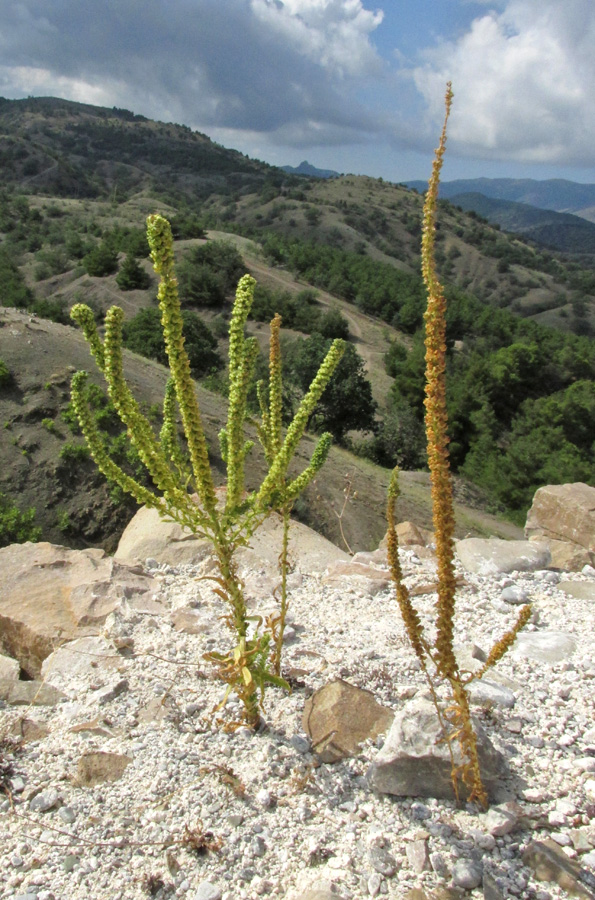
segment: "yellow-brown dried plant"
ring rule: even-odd
[[[446,145],[446,133],[453,95],[450,82],[445,96],[446,114],[423,209],[422,272],[428,297],[425,315],[426,378],[425,417],[428,463],[430,471],[438,582],[435,612],[436,636],[432,643],[427,639],[419,614],[404,583],[399,559],[395,515],[395,506],[398,496],[398,469],[394,470],[389,488],[387,510],[388,532],[388,558],[399,606],[409,640],[427,679],[451,758],[453,788],[457,801],[464,798],[487,808],[488,796],[482,781],[475,733],[471,717],[467,687],[472,680],[480,677],[505,654],[532,613],[529,605],[523,607],[513,628],[495,644],[481,670],[473,674],[463,672],[459,667],[453,648],[456,585],[454,563],[454,513],[452,484],[449,461],[446,398],[446,301],[443,288],[437,276],[434,249],[439,181]],[[448,686],[451,696],[445,709],[440,702],[437,688],[445,682]],[[457,765],[453,744],[456,740],[460,746],[462,762]]]

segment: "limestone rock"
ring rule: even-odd
[[[311,737],[313,751],[324,762],[334,762],[356,754],[360,745],[367,739],[373,739],[389,729],[394,716],[393,712],[377,703],[371,692],[356,687],[342,680],[338,680],[327,685],[315,692],[306,702],[303,717],[303,729]]]
[[[545,632],[519,633],[512,648],[511,653],[516,656],[524,657],[551,664],[557,663],[569,658],[576,650],[576,641],[571,635],[561,632]]]
[[[558,588],[568,595],[580,599],[595,601],[595,582],[577,582],[563,581],[559,583]]]
[[[457,556],[462,566],[468,571],[477,575],[490,576],[516,571],[532,571],[545,568],[549,565],[551,557],[547,545],[536,542],[522,541],[508,541],[494,538],[488,539],[469,538],[457,542],[455,548]]]
[[[0,650],[17,660],[31,678],[39,676],[43,660],[59,645],[73,639],[95,633],[109,614],[126,598],[132,604],[146,604],[149,593],[154,589],[154,580],[133,568],[116,562],[99,549],[73,550],[46,542],[10,545],[0,550]]]
[[[537,541],[546,544],[550,550],[551,558],[550,568],[565,571],[581,571],[584,566],[591,564],[595,561],[595,553],[585,549],[577,544],[567,541],[556,540],[539,535],[533,535],[529,537],[529,541]]]
[[[211,543],[205,539],[198,539],[188,530],[175,523],[161,521],[156,510],[142,507],[133,518],[123,533],[115,555],[116,559],[130,561],[152,558],[158,562],[173,565],[188,563],[197,564],[211,555]],[[297,571],[309,573],[322,572],[331,561],[337,558],[349,559],[349,555],[308,527],[296,521],[291,522],[289,551]],[[271,564],[277,573],[283,531],[282,516],[275,514],[266,519],[250,539],[249,547],[238,552],[237,561],[240,568],[249,568],[255,554],[262,562]]]
[[[572,542],[595,554],[595,488],[580,482],[568,484],[545,486],[537,490],[528,514],[525,530],[525,534],[528,538],[537,535],[556,540]]]
[[[108,781],[112,782],[120,779],[132,759],[128,756],[121,754],[97,751],[93,751],[84,754],[78,761],[76,781],[81,786],[87,787]]]
[[[337,559],[329,566],[323,579],[324,584],[337,584],[347,577],[353,583],[359,586],[372,596],[389,587],[391,582],[389,572],[368,564],[347,560]]]
[[[167,522],[161,519],[157,510],[142,506],[129,523],[122,535],[115,554],[115,558],[128,561],[137,560],[143,561],[151,557],[159,563],[166,563],[173,566],[180,564],[195,564],[203,560],[211,552],[211,543],[203,538],[196,538],[190,530],[184,528],[175,522]]]
[[[74,697],[89,690],[91,683],[110,675],[122,665],[122,661],[108,641],[103,636],[90,636],[75,640],[63,645],[47,657],[42,664],[41,673],[47,683]]]
[[[376,791],[401,796],[414,796],[453,799],[454,793],[451,778],[451,762],[447,745],[440,741],[441,731],[435,708],[429,700],[419,699],[409,703],[396,715],[384,745],[368,770],[368,781]],[[504,758],[494,747],[478,724],[474,723],[477,736],[479,758],[483,782],[488,794],[492,794],[501,779],[505,766]],[[455,763],[461,763],[460,749],[455,741],[453,746]]]

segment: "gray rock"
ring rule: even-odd
[[[112,701],[128,690],[129,686],[127,679],[121,679],[115,683],[99,689],[95,694],[95,698],[99,705],[104,705]]]
[[[310,752],[311,746],[310,741],[306,738],[297,734],[293,734],[290,739],[290,744],[298,753],[303,754]]]
[[[59,809],[58,814],[64,823],[68,824],[72,824],[76,818],[76,813],[71,807],[65,806]]]
[[[221,900],[222,896],[222,891],[219,887],[208,881],[202,881],[199,885],[197,890],[192,900]]]
[[[516,701],[515,695],[507,688],[501,685],[495,683],[487,679],[479,679],[481,680],[471,682],[467,688],[471,703],[475,705],[484,706],[497,706],[505,708],[513,708]]]
[[[396,872],[398,868],[398,864],[395,858],[386,849],[379,847],[373,847],[368,851],[368,856],[371,867],[380,874],[386,877],[392,877]]]
[[[518,634],[511,652],[515,656],[524,657],[538,661],[553,664],[560,662],[571,657],[576,649],[576,643],[572,635],[562,632],[545,632],[522,633]]]
[[[455,549],[461,565],[468,571],[478,575],[491,576],[516,571],[532,571],[539,569],[547,568],[550,562],[550,552],[547,546],[537,542],[521,541],[509,541],[497,539],[487,539],[469,538],[457,542]]]
[[[58,803],[60,799],[59,793],[54,788],[49,788],[33,797],[29,804],[29,810],[37,812],[46,812],[55,807]]]
[[[472,861],[463,859],[459,859],[454,865],[452,875],[453,884],[457,887],[463,888],[465,890],[472,890],[478,887],[482,884],[483,874],[483,870],[481,865]]]
[[[501,600],[512,605],[525,605],[529,600],[529,596],[527,592],[518,586],[510,586],[501,591],[500,598]]]
[[[396,716],[385,743],[368,771],[367,777],[372,788],[381,793],[388,793],[400,796],[415,796],[454,799],[454,792],[451,779],[451,761],[448,748],[441,738],[442,734],[439,721],[433,704],[426,699],[418,699],[407,704]],[[488,794],[492,794],[500,782],[505,768],[504,756],[495,749],[478,723],[474,723],[477,736],[478,751],[483,782]],[[453,746],[455,764],[461,764],[460,748],[456,742]]]
[[[69,873],[73,871],[76,867],[80,865],[80,858],[72,854],[67,854],[64,859],[62,864],[64,871]]]
[[[382,877],[379,873],[374,873],[367,879],[366,886],[368,895],[372,897],[376,897],[380,892],[383,881]]]
[[[482,817],[484,826],[491,836],[498,837],[504,836],[514,830],[518,823],[518,815],[510,809],[503,807],[493,807]]]

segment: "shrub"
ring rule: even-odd
[[[8,498],[0,493],[0,546],[7,546],[12,543],[37,542],[41,536],[41,528],[35,524],[36,509],[32,508],[22,511]]]
[[[73,462],[77,462],[88,459],[90,456],[89,448],[84,444],[76,444],[72,442],[64,444],[59,453],[59,457],[65,461]]]
[[[13,376],[10,370],[4,361],[0,357],[0,387],[5,387],[11,384],[13,380]]]
[[[168,360],[161,322],[161,314],[157,308],[145,308],[128,322],[124,323],[122,331],[124,345],[129,349],[142,355],[155,359],[166,366]],[[185,337],[185,347],[193,374],[197,377],[222,367],[223,361],[217,351],[217,341],[207,325],[195,312],[184,310],[182,314]]]

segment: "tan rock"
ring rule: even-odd
[[[18,660],[21,667],[33,678],[39,675],[43,660],[58,646],[67,641],[97,632],[107,617],[125,598],[133,608],[137,603],[143,608],[155,586],[153,579],[132,567],[116,562],[98,549],[75,550],[43,542],[11,545],[0,550],[0,651]]]
[[[14,706],[56,706],[61,700],[66,699],[64,694],[53,686],[37,680],[30,680],[28,681],[17,681],[11,687],[6,699],[7,703]]]
[[[114,558],[127,561],[138,560],[143,562],[148,558],[153,558],[159,562],[171,565],[186,564],[196,564],[209,555],[211,547],[210,542],[203,538],[197,538],[187,529],[174,522],[167,522],[161,519],[157,510],[143,506],[134,516],[123,533]]]
[[[579,482],[562,485],[548,485],[537,490],[527,517],[525,532],[526,537],[540,535],[545,538],[577,544],[591,552],[595,552],[595,488],[583,483]]]
[[[98,751],[94,751],[85,754],[78,760],[76,781],[79,786],[87,787],[96,785],[107,781],[112,782],[120,779],[128,765],[132,761],[131,757],[121,754]]]
[[[324,762],[334,762],[356,754],[360,745],[366,740],[375,738],[389,729],[394,717],[394,713],[376,702],[372,693],[354,686],[342,680],[337,680],[316,691],[306,702],[302,721],[304,730],[311,738],[313,751]]]
[[[374,566],[348,560],[339,559],[330,564],[323,579],[324,584],[341,584],[348,579],[367,592],[373,595],[387,588],[390,583],[390,573],[385,569],[380,569]]]
[[[565,891],[572,896],[589,900],[595,900],[595,893],[589,890],[585,884],[581,882],[581,866],[574,861],[570,859],[552,839],[549,838],[543,841],[532,841],[523,852],[522,857],[523,863],[534,871],[536,880],[556,883]]]
[[[13,684],[19,680],[20,668],[18,661],[10,657],[0,655],[0,699],[6,700]]]
[[[416,525],[408,520],[397,524],[396,529],[398,541],[400,547],[427,547],[433,542],[434,538],[433,533]],[[387,550],[387,534],[379,544],[379,549]]]
[[[548,546],[551,556],[551,562],[548,568],[566,571],[581,571],[584,566],[588,564],[592,566],[595,561],[595,553],[589,551],[577,544],[571,542],[556,540],[539,535],[535,535],[529,536],[529,540],[543,543]]]
[[[197,539],[189,531],[174,523],[162,522],[156,510],[143,507],[135,515],[124,532],[114,558],[127,561],[138,560],[143,561],[150,556],[159,562],[174,565],[185,563],[197,564],[211,554],[211,543],[205,539]],[[291,520],[289,553],[295,570],[308,573],[322,572],[334,558],[350,559],[348,555],[321,535],[299,522]],[[266,519],[250,539],[248,548],[238,551],[237,560],[240,567],[248,567],[255,555],[258,559],[273,566],[277,572],[283,529],[281,516],[274,514]]]
[[[27,717],[23,717],[14,722],[9,733],[25,742],[31,742],[41,740],[49,735],[50,731],[48,727],[45,723],[37,721]]]

